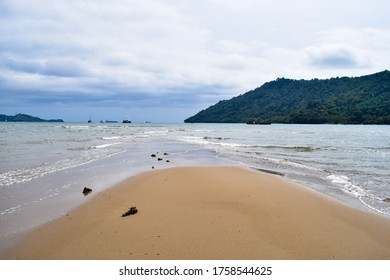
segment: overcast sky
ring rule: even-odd
[[[264,83],[280,77],[299,79],[326,78],[341,76],[359,76],[390,69],[390,1],[386,0],[266,0],[196,0],[192,1],[170,0],[0,0],[0,113],[12,115],[19,112],[47,118],[62,118],[66,121],[85,121],[91,116],[94,121],[131,119],[136,122],[180,122],[222,99],[228,99],[260,86]]]

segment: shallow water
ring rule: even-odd
[[[390,216],[390,203],[383,201],[390,196],[390,176],[388,170],[390,170],[390,126],[318,125],[289,125],[275,124],[263,126],[239,125],[225,125],[201,126],[192,133],[184,137],[185,141],[213,149],[218,152],[217,156],[257,168],[271,170],[282,173],[288,178],[358,207],[375,211]]]

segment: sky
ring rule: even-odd
[[[86,122],[90,115],[93,121],[130,119],[134,122],[179,122],[216,103],[239,95],[280,77],[296,79],[305,79],[368,75],[390,68],[390,1],[386,0],[239,0],[112,0],[0,0],[0,114],[26,113],[35,116],[53,119],[61,118],[69,122]]]

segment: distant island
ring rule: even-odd
[[[340,77],[328,79],[297,80],[282,78],[266,83],[260,87],[228,100],[223,100],[185,120],[186,123],[279,123],[316,124],[390,124],[390,71],[385,71],[365,76],[351,78],[347,77]]]
[[[0,114],[0,122],[65,122],[61,119],[52,119],[48,120],[42,119],[38,117],[34,117],[26,114],[22,114],[18,113],[20,114],[16,114],[13,116],[8,115]]]

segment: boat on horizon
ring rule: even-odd
[[[124,123],[131,123],[131,120],[125,119],[121,122]]]

